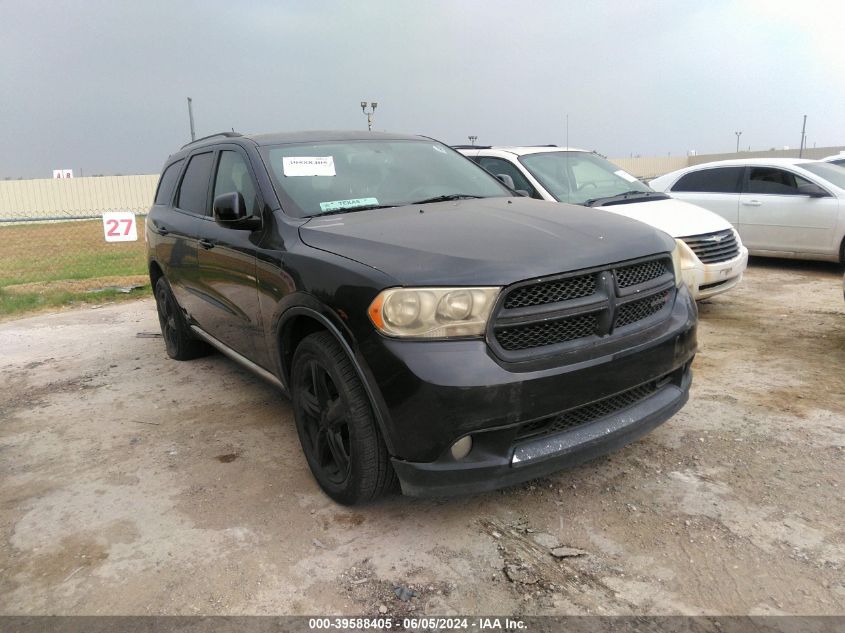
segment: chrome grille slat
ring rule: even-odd
[[[726,261],[739,256],[739,248],[734,231],[730,228],[721,231],[705,234],[684,237],[680,238],[695,254],[704,264]]]

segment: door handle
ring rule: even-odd
[[[159,226],[154,228],[155,232],[159,235],[164,236],[168,235],[169,231],[166,227],[162,226]]]
[[[199,243],[201,247],[207,250],[212,249],[215,245],[215,243],[208,239],[204,238],[199,240]]]
[[[758,200],[746,200],[748,201],[743,201],[742,204],[746,206],[761,206],[762,202]]]

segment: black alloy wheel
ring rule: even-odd
[[[305,433],[309,443],[309,449],[317,464],[330,482],[341,485],[349,476],[350,466],[350,437],[345,405],[326,368],[314,359],[309,359],[306,364],[304,374],[305,380],[299,395]]]
[[[350,505],[373,500],[395,485],[395,477],[387,450],[374,417],[371,405],[358,375],[347,354],[330,333],[324,331],[312,334],[303,339],[296,348],[291,369],[291,394],[298,435],[308,464],[318,484],[330,497],[341,504]]]

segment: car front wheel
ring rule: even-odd
[[[373,500],[383,494],[394,485],[395,478],[386,448],[378,430],[369,400],[349,358],[331,334],[326,331],[308,335],[296,348],[292,365],[291,392],[297,431],[309,466],[320,487],[334,500],[346,506]]]

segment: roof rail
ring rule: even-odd
[[[489,145],[465,145],[459,144],[450,146],[454,149],[490,149],[493,147]]]
[[[199,138],[192,141],[183,145],[181,149],[183,149],[200,142],[206,140],[220,136],[229,138],[234,137],[239,137],[243,136],[242,134],[237,132],[231,131],[224,131]]]

